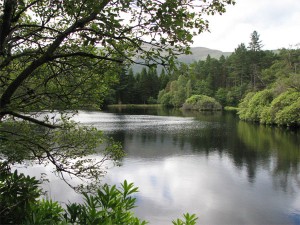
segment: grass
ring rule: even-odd
[[[226,106],[224,108],[225,111],[229,111],[236,112],[238,111],[238,107]]]
[[[114,105],[109,105],[106,107],[111,108],[134,108],[132,109],[137,108],[154,108],[161,107],[161,104],[112,104]]]

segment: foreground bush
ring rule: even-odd
[[[41,191],[38,186],[41,183],[33,177],[26,176],[23,174],[18,174],[17,170],[13,173],[11,173],[8,164],[0,162],[0,224],[20,224],[24,223],[26,215],[29,215],[30,211],[30,204],[35,204],[38,198],[41,194]]]
[[[136,198],[132,197],[139,189],[125,180],[119,189],[115,186],[104,185],[97,190],[96,194],[91,194],[83,193],[84,200],[84,204],[74,203],[67,204],[65,209],[57,202],[50,200],[39,200],[42,194],[41,190],[37,185],[41,183],[33,177],[26,176],[17,172],[11,173],[8,165],[4,163],[0,163],[0,224],[27,224],[33,225],[72,224],[97,225],[145,225],[147,222],[137,218],[131,210],[135,207]],[[183,219],[179,219],[172,221],[173,225],[195,225],[197,219],[194,214],[191,215],[186,213]]]
[[[185,101],[182,108],[185,110],[189,110],[206,111],[215,111],[222,110],[222,105],[213,98],[205,95],[193,95]]]

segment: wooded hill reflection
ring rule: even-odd
[[[160,158],[183,154],[195,154],[208,156],[217,152],[220,157],[226,156],[230,158],[236,168],[246,168],[249,182],[254,182],[256,177],[257,170],[262,168],[268,171],[274,178],[274,184],[286,191],[293,191],[293,185],[291,185],[291,180],[295,181],[300,188],[299,170],[300,154],[300,136],[299,132],[275,127],[268,127],[239,121],[237,117],[231,113],[205,113],[185,112],[177,110],[160,109],[148,109],[147,113],[163,116],[173,116],[194,117],[194,122],[186,124],[169,125],[160,126],[154,123],[152,128],[148,123],[147,129],[140,127],[135,130],[131,130],[121,129],[110,133],[115,139],[121,141],[124,146],[125,150],[130,157],[153,158]],[[146,110],[133,110],[137,115],[146,113]],[[129,112],[124,109],[121,113]],[[125,115],[119,114],[120,118]],[[165,132],[167,128],[168,132]]]

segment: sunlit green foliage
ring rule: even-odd
[[[286,126],[294,126],[298,127],[300,125],[299,118],[300,77],[300,75],[297,70],[297,67],[299,63],[300,51],[299,49],[293,49],[289,50],[283,49],[279,52],[280,59],[275,60],[271,67],[262,71],[262,82],[267,82],[265,90],[249,93],[242,99],[239,105],[239,115],[241,119],[251,121],[259,122],[263,124],[276,124]]]
[[[275,121],[276,124],[290,126],[300,126],[300,96],[298,99],[290,105],[285,107],[276,114]],[[298,97],[299,95],[299,93],[298,92]]]
[[[282,111],[284,110],[288,110],[285,108],[289,108],[293,103],[297,105],[297,101],[300,97],[300,92],[295,91],[291,89],[285,92],[284,92],[275,98],[274,99],[271,103],[269,107],[267,107],[261,116],[261,120],[260,122],[268,124],[271,124],[275,123],[280,124],[284,124],[282,120],[284,115],[286,111]],[[292,122],[293,121],[292,117],[290,123],[286,120],[287,124],[294,124],[298,123],[296,121]],[[293,115],[297,118],[297,112]],[[290,108],[294,108],[296,106],[294,106]],[[291,115],[288,116],[291,117]]]
[[[191,88],[191,84],[189,80],[184,76],[180,75],[177,80],[170,82],[169,91],[165,90],[160,91],[158,97],[158,102],[166,106],[181,107],[185,101],[189,96],[187,95],[191,95],[192,91]]]
[[[261,117],[261,114],[265,107],[269,106],[273,98],[273,93],[269,90],[263,90],[265,91],[261,91],[254,94],[248,94],[242,102],[240,103],[239,108],[240,108],[239,113],[238,113],[241,119],[250,121],[259,122]]]
[[[183,106],[183,109],[191,110],[206,111],[215,111],[222,110],[222,105],[213,98],[205,95],[194,95],[192,96],[186,100]]]
[[[239,106],[239,115],[241,119],[250,121],[259,122],[265,124],[275,124],[289,126],[300,126],[300,92],[293,89],[290,89],[282,93],[274,98],[274,91],[268,89],[255,93],[249,93],[243,100]]]

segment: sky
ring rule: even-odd
[[[239,44],[244,43],[247,47],[250,40],[250,35],[254,30],[258,32],[263,45],[263,50],[274,50],[274,49],[295,47],[296,44],[300,44],[300,0],[236,0],[236,4],[233,6],[228,6],[226,12],[222,15],[215,15],[208,18],[210,25],[210,32],[206,32],[194,37],[193,47],[205,47],[219,50],[227,52],[233,52],[237,48]]]

